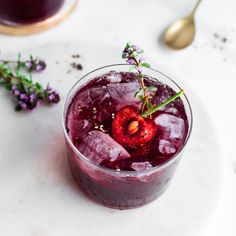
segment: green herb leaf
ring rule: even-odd
[[[154,86],[150,86],[146,88],[150,91],[156,92],[157,90],[158,89]]]
[[[12,85],[10,83],[6,83],[5,86],[5,87],[7,90],[11,90]]]
[[[143,63],[141,64],[143,67],[150,68],[151,66],[151,65],[147,63]]]
[[[135,92],[134,97],[138,97],[136,96],[139,95],[141,92],[141,88],[140,88]]]
[[[35,86],[37,90],[41,90],[42,88],[41,83],[40,85],[37,81],[35,84]]]
[[[148,102],[146,103],[148,110],[152,110],[154,106],[153,105],[152,103]]]
[[[144,101],[144,96],[143,95],[139,95],[138,97],[143,103]]]
[[[125,59],[126,57],[126,53],[122,53],[122,59]]]

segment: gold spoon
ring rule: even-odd
[[[169,26],[164,33],[163,38],[164,41],[167,46],[174,49],[182,49],[188,46],[193,42],[195,35],[195,27],[194,16],[197,9],[202,0],[198,0],[194,8],[191,13],[187,16],[181,19],[176,21]]]

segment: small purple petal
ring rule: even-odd
[[[25,62],[25,66],[27,69],[31,69],[32,67],[32,62],[31,61],[27,61]]]
[[[139,67],[137,69],[139,73],[142,73],[142,69],[143,68]]]
[[[60,97],[58,93],[55,91],[52,92],[52,93],[48,95],[48,102],[51,103],[58,103],[60,101]]]
[[[40,60],[36,63],[35,71],[38,72],[43,71],[46,67],[46,63],[44,61]]]
[[[12,90],[16,90],[17,88],[16,84],[15,86],[14,84],[12,87]]]
[[[22,109],[22,110],[26,110],[27,108],[27,104],[25,103],[21,103],[21,105],[20,105]]]
[[[51,91],[53,89],[48,85],[46,89],[47,91]]]
[[[29,100],[31,101],[28,103],[28,108],[29,110],[33,110],[39,103],[40,102],[36,99],[32,100],[33,101]]]
[[[50,94],[48,97],[49,101],[53,101],[55,99],[55,95],[54,94]]]
[[[20,99],[25,102],[28,100],[28,96],[26,94],[22,93],[20,96]]]
[[[37,64],[39,65],[36,65],[35,71],[38,72],[42,72],[40,71],[44,70],[44,68],[41,64]]]
[[[127,59],[126,62],[131,65],[134,65],[135,63],[136,62],[132,59]]]
[[[31,94],[30,94],[29,98],[31,99],[35,99],[36,97],[37,96],[33,93]]]
[[[20,91],[17,89],[13,90],[14,97],[15,96],[16,96],[20,95]]]
[[[55,97],[53,101],[51,102],[55,103],[58,103],[60,101],[60,97],[58,93],[53,94],[55,95]]]

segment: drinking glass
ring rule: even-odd
[[[155,167],[146,170],[134,171],[118,171],[101,166],[91,161],[79,151],[72,142],[66,130],[67,114],[68,109],[71,104],[73,98],[80,88],[81,88],[90,81],[111,71],[122,72],[129,72],[129,65],[117,64],[103,67],[90,72],[77,81],[77,82],[69,92],[63,110],[63,127],[66,143],[70,168],[74,179],[80,188],[86,195],[88,197],[98,203],[111,208],[124,209],[139,207],[148,203],[159,197],[167,188],[176,170],[176,168],[181,159],[185,147],[190,137],[192,126],[192,113],[190,105],[186,95],[181,96],[184,106],[188,121],[188,132],[182,148],[169,160],[165,163]],[[180,87],[172,80],[157,70],[144,68],[143,73],[169,86],[175,91],[179,91]]]

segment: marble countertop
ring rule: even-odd
[[[72,16],[60,25],[48,31],[30,36],[22,36],[16,37],[0,35],[0,48],[2,55],[13,53],[48,43],[70,41],[95,41],[117,45],[119,47],[129,40],[138,43],[156,62],[160,61],[168,67],[172,68],[172,73],[183,74],[186,81],[204,102],[213,122],[220,140],[224,161],[223,189],[219,204],[214,215],[206,228],[205,235],[223,235],[232,236],[236,234],[236,230],[234,226],[236,207],[235,201],[236,197],[236,169],[235,140],[236,124],[235,126],[236,113],[234,107],[234,97],[236,86],[236,17],[235,12],[236,2],[232,0],[203,1],[196,16],[197,28],[197,34],[193,45],[183,51],[172,51],[165,48],[162,44],[160,38],[165,27],[175,19],[188,13],[193,6],[195,1],[183,0],[174,1],[158,0],[121,0],[117,1],[101,0],[94,1],[90,0],[80,0],[78,6]]]

